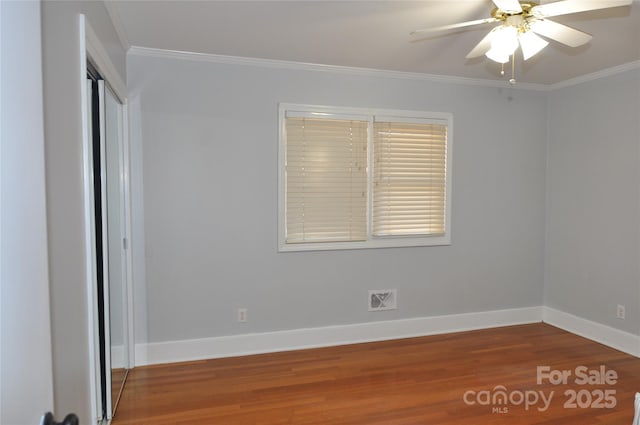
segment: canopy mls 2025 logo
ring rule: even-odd
[[[580,365],[573,369],[553,369],[549,366],[538,366],[536,372],[536,380],[535,385],[543,387],[539,389],[518,389],[509,391],[505,385],[498,385],[489,390],[469,390],[464,393],[463,398],[464,403],[469,406],[478,405],[490,407],[493,413],[509,413],[509,409],[523,406],[525,411],[535,408],[539,412],[547,411],[551,405],[556,395],[556,390],[549,390],[548,387],[571,386],[562,392],[563,408],[570,409],[580,408],[601,409],[612,409],[617,405],[616,390],[611,387],[617,384],[618,375],[615,370],[607,369],[604,364],[595,369]]]

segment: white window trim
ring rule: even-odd
[[[401,247],[436,246],[451,245],[451,206],[452,182],[453,117],[452,113],[398,110],[326,106],[303,104],[279,103],[278,128],[278,252],[287,252],[337,250]],[[447,121],[447,140],[445,206],[445,234],[435,236],[391,236],[381,237],[371,235],[371,206],[372,186],[368,184],[367,213],[367,241],[345,242],[297,243],[286,243],[286,181],[285,158],[286,147],[285,142],[285,120],[287,113],[299,116],[324,116],[336,118],[355,117],[369,119],[369,136],[371,140],[373,117],[392,119],[398,122],[409,122],[419,120],[430,120]],[[368,148],[368,179],[371,180],[372,160],[372,149]]]

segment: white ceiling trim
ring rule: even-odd
[[[640,68],[640,61],[631,62],[552,84],[518,83],[513,87],[506,81],[479,79],[418,73],[319,64],[256,58],[178,51],[133,46],[128,49],[128,54],[132,55],[203,62],[223,64],[252,66],[268,68],[286,69],[321,72],[329,72],[370,77],[378,77],[469,85],[486,87],[509,88],[539,91],[552,91],[615,75],[631,70]]]
[[[556,90],[576,85],[595,80],[606,77],[611,76],[635,69],[640,69],[640,60],[620,65],[588,74],[552,84],[548,86],[550,90]]]
[[[224,64],[254,66],[258,67],[323,72],[328,72],[369,77],[379,77],[399,79],[425,81],[454,84],[527,90],[545,91],[549,90],[549,85],[529,83],[519,83],[513,86],[509,84],[507,80],[502,81],[437,75],[408,72],[384,70],[365,68],[306,63],[280,60],[266,59],[188,52],[133,46],[128,51],[129,55],[204,62]]]

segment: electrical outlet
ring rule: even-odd
[[[617,305],[617,318],[620,319],[625,319],[625,313],[626,313],[624,305]]]
[[[237,313],[237,321],[241,323],[247,322],[247,309],[245,308],[238,308]]]

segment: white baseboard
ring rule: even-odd
[[[135,366],[208,359],[341,345],[439,334],[521,324],[540,322],[543,316],[542,307],[521,308],[482,312],[376,322],[260,333],[154,343],[142,343],[135,346]]]
[[[156,343],[138,343],[135,347],[135,366],[139,366],[266,353],[396,339],[440,334],[538,322],[542,321],[559,328],[640,358],[640,336],[623,331],[549,307],[534,307],[428,317],[324,327],[289,330]]]
[[[542,307],[542,319],[544,322],[572,333],[592,340],[640,358],[640,336],[636,335],[576,316],[565,312],[548,307]]]

